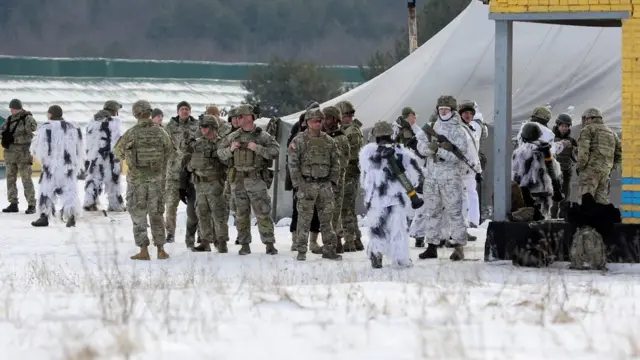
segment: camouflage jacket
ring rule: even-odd
[[[342,129],[347,138],[349,143],[350,153],[349,162],[346,168],[345,179],[359,179],[360,175],[359,158],[359,153],[361,149],[364,145],[364,137],[360,127],[355,121],[349,125],[343,125]]]
[[[298,188],[305,180],[312,181],[329,181],[334,185],[338,185],[340,180],[340,156],[336,143],[332,137],[322,131],[318,137],[312,136],[307,130],[294,138],[289,149],[289,165],[293,187]]]
[[[553,126],[553,131],[555,135],[555,142],[566,140],[570,142],[570,146],[565,146],[562,151],[556,154],[556,159],[560,164],[562,171],[568,171],[572,170],[573,166],[577,161],[578,152],[578,143],[574,138],[570,136],[570,130],[565,134],[561,134],[557,126]]]
[[[399,118],[393,122],[394,133],[393,136],[394,140],[397,144],[401,144],[406,147],[411,147],[409,145],[412,141],[412,139],[415,139],[415,135],[410,125],[405,119]]]
[[[220,141],[218,152],[218,156],[230,167],[232,167],[239,171],[257,171],[265,168],[265,163],[272,160],[279,155],[280,146],[274,137],[257,127],[250,131],[246,131],[242,129],[234,131]],[[232,151],[230,147],[233,142],[241,143],[241,147]],[[254,152],[247,147],[250,142],[256,143],[257,147]]]
[[[151,119],[140,119],[136,125],[129,129],[119,138],[114,147],[114,151],[117,158],[123,160],[127,160],[127,154],[136,148],[136,137],[138,132],[144,128],[152,127],[155,131],[150,133],[157,138],[158,150],[163,152],[165,161],[168,161],[171,157],[175,156],[176,151],[171,138],[164,129],[153,123]],[[128,164],[127,182],[135,184],[163,179],[165,175],[164,171],[160,171],[153,169],[137,168],[130,160]],[[163,167],[166,168],[167,164],[166,162]]]
[[[608,127],[603,123],[602,119],[590,119],[584,123],[578,139],[578,170],[581,172],[588,170],[596,172],[609,174],[613,170],[614,166],[620,164],[622,159],[622,153],[621,142],[617,135]]]
[[[30,112],[22,110],[13,115],[8,116],[1,129],[0,133],[8,129],[9,131],[13,132],[14,139],[13,144],[18,145],[29,145],[34,137],[34,133],[37,128],[37,123]]]
[[[169,160],[167,172],[167,178],[174,181],[178,181],[180,179],[180,175],[188,161],[188,155],[196,139],[202,136],[197,119],[190,116],[187,120],[181,120],[177,117],[171,118],[164,130],[168,133],[177,149],[173,156]]]
[[[343,177],[348,165],[350,157],[350,147],[348,139],[344,132],[340,128],[332,131],[327,131],[327,134],[333,138],[336,143],[339,155],[340,167],[341,171],[340,172]]]
[[[226,167],[217,154],[218,146],[222,141],[220,137],[216,137],[215,139],[209,139],[205,137],[200,137],[195,141],[187,168],[188,171],[193,173],[195,177],[203,177],[216,178],[219,180],[224,180]]]

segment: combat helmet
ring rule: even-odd
[[[132,112],[135,118],[140,119],[146,116],[143,116],[148,114],[149,118],[153,110],[149,102],[145,100],[137,100],[132,106]]]
[[[533,111],[531,117],[531,119],[542,124],[546,126],[550,120],[552,116],[551,110],[547,107],[543,106],[537,106]]]
[[[566,113],[561,113],[563,114],[559,114],[555,121],[556,125],[566,124],[567,125],[570,127],[572,126],[572,119],[570,115]]]
[[[449,107],[452,111],[456,111],[457,109],[457,101],[454,96],[447,95],[443,95],[438,98],[436,107]]]
[[[458,113],[462,114],[463,112],[468,111],[472,113],[472,115],[476,115],[476,106],[475,102],[466,100],[459,104],[457,109]]]
[[[387,122],[383,121],[379,121],[374,124],[374,125],[371,131],[371,135],[375,138],[386,136],[392,136],[394,132],[394,130],[391,124]]]
[[[348,101],[344,100],[339,102],[335,105],[339,110],[340,110],[343,116],[346,115],[354,115],[355,113],[355,109],[352,103]]]
[[[318,108],[312,108],[308,110],[307,110],[305,114],[305,121],[307,121],[313,119],[317,119],[317,118],[321,119],[325,119],[325,114]]]
[[[342,116],[341,112],[339,108],[335,106],[329,106],[322,109],[322,111],[326,117],[332,117],[338,121],[342,121]]]
[[[250,115],[254,118],[254,121],[256,119],[256,115],[254,112],[254,107],[248,104],[244,104],[239,106],[235,109],[235,116],[239,116]]]
[[[527,122],[523,127],[521,133],[521,137],[524,142],[532,142],[538,140],[542,135],[542,130],[540,129],[540,125],[539,125],[534,122]]]
[[[594,107],[586,109],[581,117],[585,119],[592,118],[603,118],[602,113],[600,109]]]
[[[199,121],[199,126],[202,128],[209,128],[213,130],[217,130],[219,128],[219,124],[217,118],[213,115],[204,115]]]

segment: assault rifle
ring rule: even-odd
[[[482,177],[481,173],[476,170],[473,165],[471,165],[469,161],[464,155],[458,147],[449,140],[446,136],[439,134],[429,125],[426,125],[422,128],[424,132],[433,137],[436,138],[438,143],[447,143],[451,144],[452,148],[451,152],[459,159],[465,163],[470,169],[476,173],[476,181],[481,183]]]
[[[395,155],[395,151],[393,147],[384,147],[381,153],[381,157],[386,158],[391,172],[399,181],[406,191],[410,199],[413,209],[421,208],[424,204],[424,200],[418,197],[416,190],[407,177],[405,173],[405,169],[397,163]]]

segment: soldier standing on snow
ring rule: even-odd
[[[336,253],[336,246],[337,238],[332,223],[333,212],[334,190],[339,185],[341,172],[338,148],[332,137],[322,131],[322,122],[326,117],[320,109],[315,108],[307,111],[304,118],[307,123],[307,130],[295,137],[289,148],[289,165],[292,184],[298,195],[297,203],[298,213],[297,246],[297,260],[302,261],[306,260],[307,246],[309,235],[309,228],[315,208],[317,210],[324,244],[321,257],[334,260],[342,260],[341,256]]]
[[[362,186],[365,191],[364,200],[369,221],[370,237],[367,250],[373,268],[381,268],[383,256],[390,257],[394,265],[400,267],[412,267],[407,241],[406,208],[410,200],[406,189],[400,181],[400,174],[393,170],[389,163],[390,157],[395,162],[412,185],[416,187],[420,179],[421,169],[415,157],[400,144],[395,145],[392,136],[394,132],[392,125],[383,121],[378,121],[372,129],[372,135],[377,143],[370,143],[363,147],[359,154],[359,162],[362,170],[361,179]]]
[[[236,226],[238,230],[239,241],[242,246],[239,252],[240,255],[246,255],[251,253],[250,245],[251,241],[251,209],[255,213],[258,223],[258,228],[262,242],[266,245],[266,254],[273,255],[279,253],[275,247],[274,226],[271,216],[271,199],[267,191],[267,185],[261,174],[266,161],[271,160],[279,155],[279,145],[275,138],[255,125],[255,116],[252,105],[242,105],[237,108],[236,114],[242,117],[241,127],[222,140],[218,152],[219,157],[229,165],[229,173],[228,177],[236,204]]]
[[[458,108],[458,112],[463,122],[463,128],[468,136],[467,136],[469,152],[467,158],[470,164],[474,166],[474,170],[467,166],[463,171],[463,183],[465,190],[465,195],[463,198],[463,214],[469,227],[475,228],[479,225],[480,219],[480,207],[477,189],[476,173],[481,173],[482,171],[480,160],[480,147],[481,129],[474,128],[475,102],[471,101],[463,101]],[[469,236],[470,241],[476,240],[475,237]]]
[[[24,195],[28,203],[28,207],[24,214],[34,214],[36,204],[35,191],[32,176],[32,156],[29,150],[31,142],[37,127],[37,123],[30,112],[23,109],[22,102],[17,99],[12,99],[9,104],[11,114],[6,120],[2,126],[1,132],[2,136],[2,145],[5,150],[4,154],[6,166],[7,188],[7,194],[10,205],[1,211],[5,213],[19,213],[18,202],[17,176],[19,174],[22,180],[24,191]]]
[[[227,243],[229,239],[228,232],[228,206],[224,198],[225,175],[226,167],[219,158],[217,152],[217,146],[221,140],[217,135],[220,124],[217,118],[211,115],[204,115],[200,121],[200,126],[203,136],[197,139],[193,147],[193,151],[187,168],[192,174],[192,180],[195,186],[196,198],[196,206],[199,222],[201,244],[194,248],[193,251],[204,252],[211,252],[210,244],[213,242],[219,253],[228,253]]]
[[[132,220],[135,243],[140,249],[139,253],[131,257],[132,260],[150,260],[148,249],[149,244],[147,215],[149,219],[149,223],[154,244],[157,248],[157,259],[166,259],[170,256],[164,251],[165,237],[165,232],[163,215],[164,211],[164,188],[165,170],[167,169],[168,159],[175,154],[175,149],[170,136],[160,127],[154,124],[151,118],[152,108],[146,100],[139,100],[132,105],[132,112],[138,123],[126,131],[116,144],[114,149],[117,159],[126,160],[128,165],[127,184],[127,208]]]
[[[181,189],[181,175],[184,176],[184,168],[188,159],[184,159],[184,155],[189,152],[189,148],[201,134],[197,120],[191,116],[191,106],[187,101],[183,101],[177,104],[178,115],[170,120],[165,129],[170,136],[178,150],[169,161],[167,174],[166,193],[166,220],[167,242],[171,243],[175,241],[175,234],[177,209],[181,200],[187,205],[187,226],[185,240],[187,248],[191,249],[195,243],[195,237],[198,225],[197,216],[195,210],[195,195],[194,191],[189,192],[189,189]]]
[[[433,128],[438,134],[438,138],[430,138],[426,151],[427,161],[427,168],[423,190],[423,195],[425,202],[425,211],[427,215],[426,230],[428,247],[419,257],[424,259],[437,257],[437,248],[440,243],[439,238],[445,219],[449,227],[451,238],[450,242],[454,245],[454,250],[450,257],[451,260],[458,261],[464,259],[463,248],[468,240],[462,208],[464,188],[462,177],[468,166],[453,153],[457,151],[466,158],[472,150],[468,146],[466,130],[462,128],[462,121],[456,111],[457,107],[457,102],[454,96],[445,96],[438,97],[437,106],[438,115]]]
[[[621,142],[617,135],[607,126],[603,123],[602,114],[600,110],[596,108],[589,108],[582,114],[582,127],[580,135],[578,139],[578,165],[576,170],[579,176],[580,193],[581,197],[586,193],[590,193],[598,204],[605,204],[609,203],[608,198],[611,174],[616,165],[620,164],[622,160],[622,155]]]
[[[574,165],[577,161],[577,155],[578,143],[571,135],[572,117],[568,114],[564,113],[559,115],[556,120],[556,124],[553,129],[555,136],[555,141],[566,141],[563,150],[556,154],[556,158],[560,165],[562,173],[562,190],[564,197],[564,201],[560,202],[554,202],[551,211],[551,218],[565,218],[565,210],[566,205],[570,200],[572,174]]]
[[[124,211],[124,200],[122,195],[121,182],[122,178],[121,169],[121,163],[116,159],[113,148],[123,132],[122,122],[118,115],[119,110],[123,107],[116,101],[110,100],[104,103],[103,109],[95,114],[86,129],[86,154],[85,165],[87,172],[84,201],[83,207],[85,211],[98,211],[99,197],[102,193],[103,184],[108,200],[108,211]]]
[[[80,204],[77,182],[77,176],[83,167],[83,159],[85,154],[82,133],[81,129],[76,125],[63,119],[63,112],[60,106],[54,105],[48,109],[48,121],[39,127],[31,149],[36,159],[41,163],[42,169],[39,185],[38,208],[39,218],[31,223],[33,227],[45,227],[49,225],[49,217],[55,215],[55,207],[56,197],[61,199],[61,217],[67,221],[66,226],[71,227],[75,226]]]
[[[358,154],[364,143],[364,138],[359,123],[354,120],[355,110],[354,106],[348,101],[340,101],[335,106],[341,111],[342,117],[342,128],[349,141],[350,151],[350,158],[349,163],[346,169],[345,178],[343,203],[341,213],[344,243],[343,248],[344,252],[364,251],[364,247],[361,241],[361,234],[359,229],[356,211],[356,200],[360,191],[359,184],[360,171]]]

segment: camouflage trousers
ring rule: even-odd
[[[196,199],[196,211],[199,222],[199,230],[200,238],[203,243],[222,242],[228,242],[229,238],[228,233],[228,207],[225,202],[224,185],[224,181],[219,181],[201,182],[195,183]]]
[[[7,183],[7,194],[9,203],[14,204],[18,204],[19,202],[18,197],[17,180],[18,174],[21,178],[25,197],[29,206],[36,206],[36,201],[34,185],[32,177],[32,169],[33,159],[27,146],[25,149],[9,149],[5,150],[6,173]],[[13,144],[12,148],[16,146]]]
[[[235,214],[236,209],[235,198],[232,193],[231,186],[229,181],[226,181],[224,191],[225,199],[227,206],[227,213],[233,212]]]
[[[610,173],[595,171],[590,169],[586,169],[580,172],[579,177],[579,181],[580,197],[588,192],[593,195],[596,202],[600,204],[608,204],[609,202],[608,196],[609,192]]]
[[[562,170],[562,177],[563,178],[562,185],[562,192],[564,196],[564,200],[561,202],[554,202],[551,211],[551,218],[565,218],[566,215],[565,212],[567,204],[570,202],[571,192],[571,187],[572,169],[567,170]]]
[[[166,207],[166,214],[165,218],[167,235],[175,235],[177,211],[180,202],[179,191],[180,185],[178,181],[167,179],[165,190]],[[195,237],[198,227],[198,220],[195,208],[195,194],[191,194],[187,200],[187,219],[185,241],[186,245],[193,245],[195,242]]]
[[[343,190],[343,198],[341,212],[342,238],[343,237],[345,241],[350,241],[361,237],[360,231],[358,225],[358,221],[356,211],[356,202],[359,191],[359,177],[349,177],[345,179]]]
[[[332,218],[334,215],[334,209],[333,205],[334,199],[331,182],[327,181],[322,183],[314,182],[304,182],[298,187],[297,192],[298,225],[296,236],[297,250],[300,252],[307,252],[308,246],[309,230],[313,216],[315,207],[317,210],[323,242],[328,250],[335,249],[337,241],[337,237],[332,225]]]
[[[250,244],[252,239],[251,232],[251,210],[256,215],[258,228],[262,243],[275,243],[274,230],[274,225],[271,216],[271,199],[267,191],[266,183],[263,181],[258,172],[242,172],[238,171],[231,185],[232,193],[235,199],[236,209],[236,226],[238,233],[238,239],[240,244]]]
[[[140,183],[134,183],[128,182],[126,194],[127,208],[132,220],[133,226],[133,232],[136,246],[148,246],[150,243],[147,232],[147,217],[148,215],[154,246],[163,245],[165,242],[165,234],[163,214],[164,212],[164,198],[163,185],[159,177],[156,181],[151,181]]]
[[[424,210],[426,214],[425,229],[425,240],[430,244],[439,245],[442,235],[450,232],[451,236],[451,243],[459,245],[466,245],[468,236],[467,237],[465,222],[462,212],[463,190],[463,185],[462,178],[458,177],[449,179],[425,179],[423,187]]]
[[[588,226],[585,226],[578,229],[574,235],[570,251],[570,256],[571,268],[576,269],[585,269],[585,262],[590,269],[604,269],[606,265],[606,247],[602,237],[595,229]]]
[[[333,206],[332,225],[334,230],[336,234],[343,234],[341,218],[343,200],[344,196],[344,179],[341,179],[337,185],[332,185],[333,199]]]

